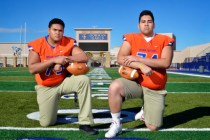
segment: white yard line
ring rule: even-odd
[[[91,80],[91,84],[94,85],[104,85],[111,84],[111,82],[102,82],[99,80],[98,82],[94,81],[92,82]],[[30,82],[34,83],[36,81],[25,81],[11,80],[0,80],[0,82],[18,82],[19,83],[24,82],[22,83],[26,82]],[[193,83],[200,83],[198,84],[202,83],[200,84],[205,83],[210,83],[210,82],[166,82],[169,83],[188,83],[186,84],[190,83],[188,84]]]
[[[193,83],[198,84],[204,84],[202,83],[206,84],[204,83],[210,83],[210,82],[166,82],[169,83],[176,83],[174,84],[179,83],[177,84],[182,83],[190,84],[192,83],[195,84]]]
[[[170,94],[171,93],[175,94],[174,93],[178,94],[182,94],[195,93],[197,94],[204,93],[210,94],[210,92],[198,92],[194,91],[196,92],[167,92]],[[0,94],[2,92],[8,92],[15,93],[19,92],[28,93],[26,92],[31,93],[36,93],[36,91],[14,91],[4,90],[0,90]],[[109,90],[101,90],[99,91],[103,91],[107,92]],[[91,95],[94,95],[93,97],[95,97],[95,93],[95,92]],[[96,94],[97,92],[98,92],[97,90]],[[103,96],[103,93],[102,94]],[[100,95],[101,94],[99,94],[99,95]],[[97,95],[98,95],[98,94],[97,94]]]
[[[0,80],[0,82],[30,82],[35,83],[35,81],[26,81],[14,80]]]
[[[210,92],[198,92],[194,91],[196,92],[168,92],[168,94],[192,94],[190,93],[195,94],[210,94]]]
[[[185,73],[179,72],[175,72],[167,71],[167,73],[175,74],[184,75],[192,76],[201,77],[210,78],[210,75],[206,75],[196,74]]]
[[[36,93],[35,92],[37,91],[15,91],[11,90],[13,91],[5,90],[0,90],[0,92],[16,92],[14,93],[21,92],[26,92],[24,93],[29,92],[31,93],[32,92]]]
[[[35,131],[33,130],[53,131],[79,131],[79,129],[77,128],[44,128],[40,127],[34,128],[16,127],[0,127],[0,130],[30,130]],[[161,129],[158,131],[210,131],[210,128],[169,128],[167,129]],[[140,128],[136,129],[123,129],[123,131],[150,131],[149,129],[145,128]],[[99,129],[95,128],[100,131],[107,131],[108,129],[109,128],[105,129]]]

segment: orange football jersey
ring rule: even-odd
[[[57,46],[50,46],[47,41],[48,36],[44,37],[43,37],[28,43],[28,46],[29,50],[32,50],[39,54],[41,61],[41,62],[46,61],[52,58],[59,56],[70,56],[71,52],[73,48],[76,44],[76,40],[75,39],[63,36],[62,40],[60,42]],[[60,67],[62,68],[58,71],[53,71],[53,67],[50,67],[43,72],[38,74],[35,74],[35,79],[38,85],[49,86],[54,86],[61,83],[64,79],[66,76],[68,72],[67,72],[65,67],[69,66],[67,65],[63,66]]]
[[[137,34],[138,33],[134,33],[130,34],[125,34],[124,36],[124,40],[128,42],[131,46],[131,55],[138,56],[144,58],[160,59],[162,51],[165,46],[171,46],[172,48],[174,41],[175,40],[165,35],[155,34],[154,37],[148,42],[146,41],[141,33]],[[147,76],[141,73],[141,76],[139,76],[138,80],[141,85],[150,89],[160,90],[165,88],[165,85],[167,81],[167,77],[166,70],[164,69],[155,69],[152,75],[151,76]]]

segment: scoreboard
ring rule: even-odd
[[[108,34],[104,33],[80,33],[79,36],[79,40],[78,44],[81,49],[85,51],[109,51]]]
[[[96,34],[79,34],[79,40],[108,40],[108,35],[106,34],[98,34],[94,33]]]
[[[83,51],[90,52],[98,53],[101,52],[109,52],[110,48],[110,32],[113,30],[110,28],[76,28],[76,38],[78,45]]]
[[[108,43],[103,42],[99,43],[93,42],[95,43],[90,42],[92,43],[86,42],[84,43],[79,43],[79,46],[82,50],[87,51],[108,51],[109,50],[108,47]]]

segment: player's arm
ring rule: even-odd
[[[120,65],[126,66],[136,69],[140,69],[142,73],[148,76],[152,74],[153,71],[152,70],[150,67],[144,64],[137,60],[140,58],[137,56],[132,56],[130,52],[131,52],[131,48],[130,44],[126,41],[123,41],[123,43],[118,53],[117,60]],[[128,62],[126,58],[128,57],[128,58],[132,58],[132,61],[130,62]]]
[[[173,50],[172,46],[165,46],[162,51],[160,59],[155,59],[143,58],[139,58],[142,63],[146,64],[146,65],[151,67],[154,68],[166,69],[170,67],[172,61],[173,55]]]
[[[124,60],[123,60],[126,56],[130,56],[131,55],[130,51],[131,53],[131,48],[129,43],[127,41],[123,41],[122,46],[121,46],[117,56],[117,61],[119,65],[125,65],[124,62]]]
[[[41,61],[40,57],[38,53],[32,50],[30,50],[29,53],[28,60],[29,58],[28,62],[29,68],[29,72],[33,74],[40,73],[44,71],[48,68],[56,64],[65,65],[68,61],[68,57],[64,56],[60,56],[55,58],[50,59],[46,61],[41,62]]]
[[[157,59],[147,58],[138,57],[132,56],[128,56],[124,57],[124,61],[126,65],[129,65],[134,62],[139,62],[148,66],[152,68],[156,68],[163,69],[169,68],[171,64],[173,56],[173,51],[172,46],[165,46],[162,51],[161,56],[161,57]]]
[[[139,69],[139,66],[141,62],[137,60],[140,58],[137,56],[135,56],[131,55],[131,47],[129,43],[130,42],[124,41],[123,42],[123,43],[118,53],[117,59],[119,64],[121,65],[130,67],[135,69]],[[130,58],[129,60],[127,59]]]
[[[67,58],[68,62],[67,60],[68,63],[75,62],[79,62],[86,63],[88,60],[88,58],[85,52],[77,46],[73,46],[75,47],[72,49],[71,55],[67,57],[68,59]],[[58,63],[57,62],[53,68],[55,71],[59,71],[61,66],[62,65]]]
[[[72,49],[72,53],[71,56],[67,57],[69,58],[69,62],[81,62],[86,63],[88,60],[88,58],[85,52],[77,46],[76,46]]]

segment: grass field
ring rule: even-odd
[[[117,138],[142,138],[152,140],[206,140],[210,140],[210,78],[199,77],[174,74],[169,74],[168,81],[166,88],[169,92],[166,98],[166,107],[164,117],[164,122],[163,129],[154,133],[147,130],[142,122],[134,120],[134,116],[131,115],[131,119],[123,123],[124,132]],[[36,100],[36,94],[34,90],[35,81],[34,80],[33,75],[29,74],[27,68],[0,68],[0,96],[1,94],[0,103],[0,140],[10,140],[24,138],[39,138],[44,140],[47,138],[56,139],[74,140],[81,139],[90,140],[104,137],[104,135],[110,124],[108,123],[98,123],[93,126],[99,131],[99,134],[95,136],[89,136],[82,132],[78,131],[78,123],[59,123],[54,126],[43,128],[40,126],[38,121],[26,118],[27,114],[38,111],[38,108]],[[142,102],[139,98],[126,101],[123,105],[123,111],[137,113],[141,106]],[[93,109],[109,109],[107,100],[101,100],[94,96],[92,102]],[[65,100],[61,99],[59,105],[59,109],[66,109],[73,108],[78,109],[78,104],[73,101],[75,100]],[[117,69],[111,68],[104,69],[112,79],[111,80],[118,78],[119,76]],[[94,118],[104,118],[102,119],[110,118],[109,112],[105,114],[101,113],[94,113]],[[67,115],[77,116],[78,115],[69,113],[67,114],[59,115],[60,118]],[[101,86],[104,88],[108,88],[109,84]],[[123,117],[127,117],[125,113]],[[94,91],[95,94],[98,91]]]

